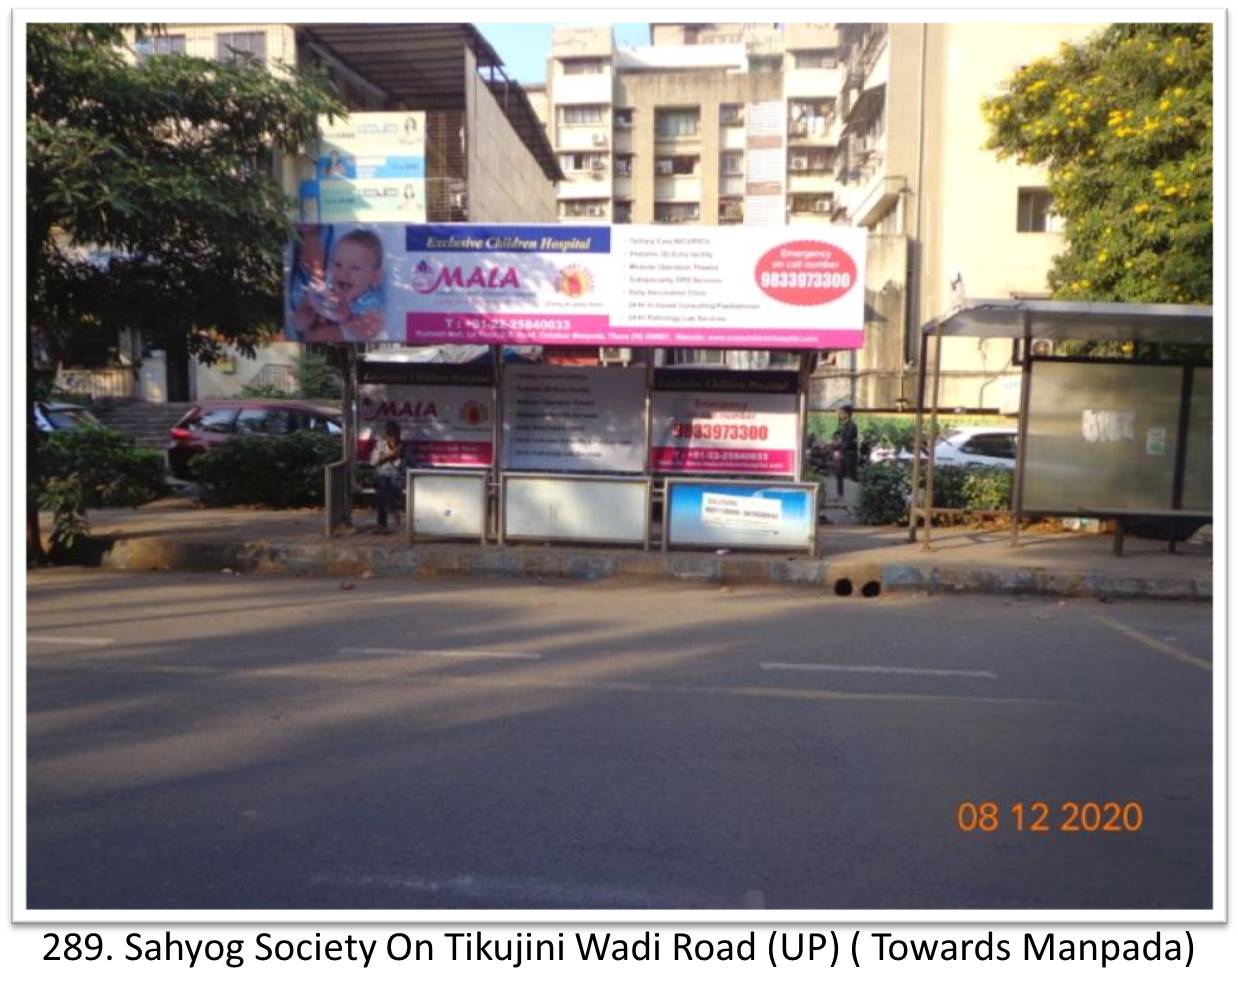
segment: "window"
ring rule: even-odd
[[[560,216],[567,218],[579,218],[583,217],[598,218],[606,218],[608,200],[569,200],[560,202]]]
[[[1052,212],[1052,198],[1046,188],[1020,188],[1018,192],[1017,231],[1022,233],[1051,232],[1061,231],[1060,221]]]
[[[700,117],[699,108],[687,108],[685,109],[657,109],[655,116],[655,130],[657,137],[671,139],[696,137],[699,131],[699,125]]]
[[[681,223],[699,221],[699,203],[673,202],[655,202],[654,221],[660,223]]]
[[[661,176],[669,175],[686,176],[693,176],[697,174],[699,163],[699,156],[674,156],[655,159],[655,174]]]
[[[795,53],[795,68],[800,69],[809,69],[832,68],[837,65],[836,51],[832,49],[820,49],[816,50],[806,50]]]
[[[728,176],[742,176],[744,173],[744,165],[743,154],[738,152],[728,152],[721,155],[721,174]]]
[[[292,413],[283,409],[246,409],[239,412],[236,421],[236,431],[241,434],[261,434],[272,435],[289,433],[295,429]]]
[[[232,61],[242,55],[250,55],[257,59],[264,59],[266,54],[266,33],[260,32],[222,32],[216,35],[216,58],[220,61]]]
[[[605,156],[589,153],[564,153],[559,156],[560,168],[566,173],[599,172],[605,172],[607,167],[607,160]]]
[[[721,126],[726,127],[742,126],[744,123],[744,108],[742,104],[721,104],[719,111],[719,122]]]
[[[162,35],[151,35],[134,45],[134,49],[140,63],[151,56],[182,55],[186,54],[186,36],[182,34],[166,34]]]
[[[782,65],[782,59],[781,55],[774,55],[770,56],[754,56],[750,57],[748,63],[750,72],[756,73],[763,72],[776,72],[781,71]]]
[[[633,156],[629,155],[618,155],[615,160],[615,172],[616,176],[625,177],[629,177],[632,175],[633,163]]]
[[[566,59],[562,61],[564,75],[587,75],[600,74],[604,71],[605,65],[601,59]]]
[[[577,106],[560,106],[558,109],[560,125],[597,125],[603,123],[603,107],[599,105],[579,105]]]
[[[741,224],[743,220],[743,202],[739,199],[729,199],[719,201],[719,224]]]
[[[633,109],[629,108],[619,108],[614,111],[614,128],[622,130],[632,129],[633,124]]]
[[[974,436],[959,447],[960,452],[975,455],[1014,460],[1016,450],[1016,435],[1009,433],[1000,434],[986,434]]]
[[[233,408],[208,409],[196,417],[183,423],[185,428],[214,433],[230,433],[235,431],[235,423],[237,416],[237,409]]]
[[[719,349],[682,349],[670,351],[670,365],[722,366],[726,366],[726,351]]]
[[[614,216],[613,221],[617,224],[625,224],[631,222],[632,203],[629,201],[616,201],[614,207]]]
[[[810,193],[806,194],[793,194],[790,203],[790,213],[795,214],[809,214],[828,215],[832,209],[832,198],[828,195]]]

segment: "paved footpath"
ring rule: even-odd
[[[1015,548],[1006,530],[934,529],[932,550],[907,542],[904,528],[822,525],[816,556],[702,552],[672,552],[518,544],[503,546],[456,543],[408,543],[403,536],[375,536],[367,509],[357,512],[358,530],[325,539],[320,510],[201,509],[186,499],[167,499],[138,510],[92,511],[92,524],[99,541],[99,564],[116,569],[143,570],[204,569],[308,575],[433,575],[554,577],[587,580],[609,577],[692,579],[713,581],[805,584],[858,595],[903,590],[1185,600],[1211,599],[1213,572],[1211,543],[1181,545],[1177,554],[1169,554],[1164,543],[1128,538],[1124,558],[1113,557],[1110,536],[1065,532],[1026,531]]]

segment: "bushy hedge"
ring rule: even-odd
[[[248,504],[276,507],[297,507],[321,505],[324,499],[324,466],[341,459],[342,445],[339,437],[313,432],[299,432],[280,436],[243,436],[221,447],[209,450],[192,458],[190,467],[200,487],[200,499],[205,504],[213,506]]]
[[[42,482],[65,481],[75,476],[85,507],[135,507],[155,499],[164,493],[164,458],[160,452],[138,448],[132,437],[120,431],[104,428],[86,428],[48,434],[40,443],[38,458],[39,476]]]
[[[935,466],[933,484],[934,495],[932,504],[936,508],[972,510],[1010,509],[1014,473],[1006,468],[980,465]],[[865,466],[860,475],[860,493],[857,517],[861,523],[870,525],[905,524],[909,519],[910,467],[907,463],[884,462]]]

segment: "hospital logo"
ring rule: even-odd
[[[593,287],[593,278],[587,269],[574,265],[569,265],[559,272],[558,291],[565,296],[573,299],[582,297],[590,292]]]
[[[441,265],[437,267],[424,259],[416,265],[411,282],[415,290],[422,294],[428,294],[441,290],[500,290],[520,287],[518,274],[514,267],[477,266],[469,267]]]

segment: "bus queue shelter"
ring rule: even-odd
[[[1057,515],[1116,519],[1119,525],[1115,551],[1120,554],[1123,522],[1136,518],[1210,521],[1212,513],[1212,370],[1213,314],[1210,306],[994,299],[972,300],[923,326],[911,484],[909,542],[915,542],[922,520],[924,548],[931,544],[933,483],[944,341],[952,337],[1005,338],[1012,342],[1012,364],[1021,370],[1016,457],[1012,495],[1012,543],[1017,543],[1022,518]]]

